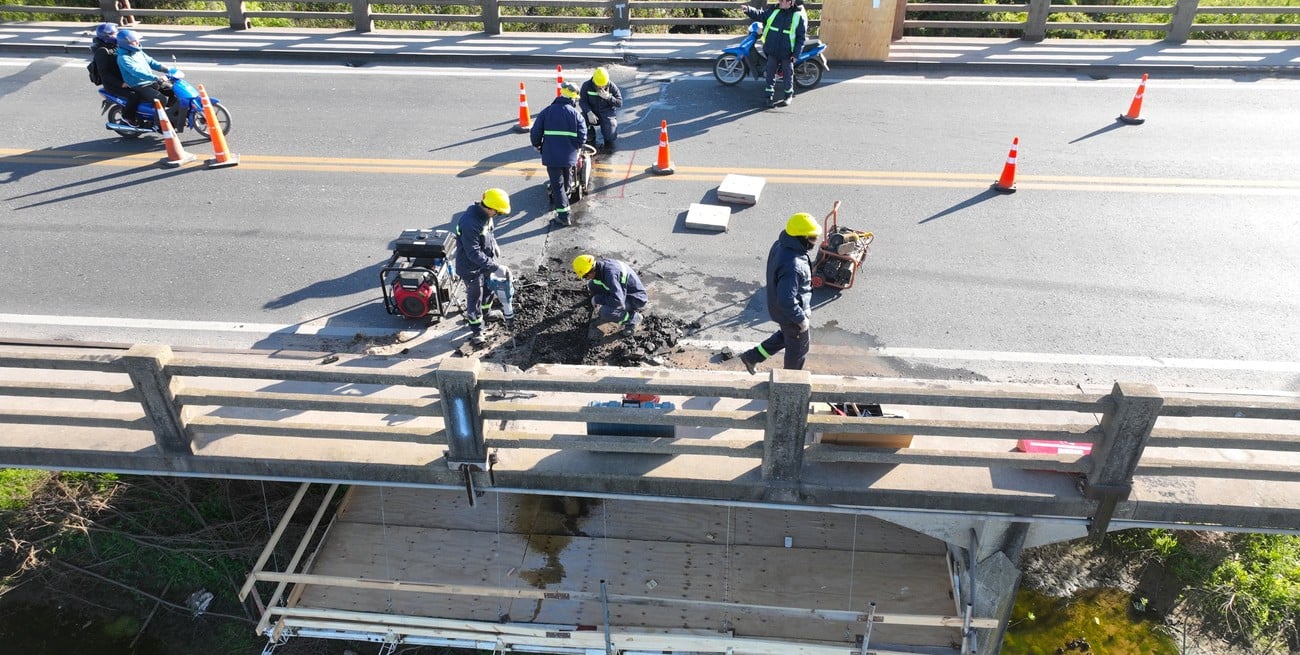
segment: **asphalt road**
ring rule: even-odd
[[[542,69],[345,66],[206,61],[181,66],[232,110],[235,126],[228,140],[242,164],[222,170],[160,168],[158,139],[123,140],[106,131],[81,60],[52,57],[0,59],[0,280],[0,334],[18,338],[165,341],[178,344],[279,347],[289,332],[331,338],[409,328],[382,310],[376,276],[390,241],[404,227],[442,225],[490,185],[511,191],[516,213],[499,227],[507,261],[525,269],[580,248],[635,261],[650,282],[658,308],[706,325],[702,339],[750,341],[770,330],[762,304],[763,261],[769,244],[791,212],[826,213],[838,198],[842,223],[877,234],[870,258],[850,291],[818,298],[816,341],[828,352],[874,347],[915,362],[958,366],[995,379],[1062,380],[1086,369],[1092,380],[1116,377],[1300,391],[1300,214],[1294,209],[1300,196],[1300,81],[1262,78],[1150,80],[1139,126],[1122,126],[1113,119],[1128,108],[1137,80],[1060,77],[832,76],[786,109],[760,110],[758,82],[723,88],[706,71],[615,67],[625,98],[623,150],[597,167],[599,191],[581,208],[582,227],[555,232],[546,225],[545,175],[525,137],[514,133],[519,82],[526,81],[534,113],[553,97],[553,71]],[[764,176],[768,181],[757,207],[733,208],[731,230],[724,234],[691,233],[681,226],[689,202],[717,202],[713,191],[727,172]],[[986,190],[1000,172],[1013,137],[1019,137],[1018,193],[1001,197]],[[668,120],[675,176],[651,176],[661,120]],[[203,158],[212,148],[188,132],[185,146]]]

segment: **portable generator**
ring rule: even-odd
[[[429,318],[436,321],[449,314],[461,296],[455,289],[460,282],[454,271],[455,237],[449,230],[433,229],[405,229],[394,242],[392,255],[380,272],[380,286],[384,296],[384,305],[388,313],[411,319]]]

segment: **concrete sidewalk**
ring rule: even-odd
[[[214,57],[287,58],[364,63],[391,61],[407,63],[557,63],[615,61],[629,64],[656,63],[707,65],[725,48],[740,42],[741,35],[693,35],[637,34],[623,41],[604,34],[549,33],[512,33],[493,36],[477,32],[382,31],[364,34],[346,30],[263,28],[241,31],[213,27],[144,25],[137,28],[151,54],[188,53]],[[1035,43],[1014,39],[908,37],[893,43],[888,60],[851,66],[909,72],[948,69],[1027,72],[1090,72],[1239,73],[1300,74],[1300,41],[1201,41],[1178,44],[1156,41],[1097,40],[1047,40]],[[0,25],[0,54],[24,53],[85,55],[91,23],[4,23]],[[834,43],[828,45],[833,70],[849,64],[837,61]]]

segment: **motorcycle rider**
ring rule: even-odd
[[[122,97],[127,103],[128,107],[133,107],[137,100],[134,92],[123,80],[117,60],[118,27],[111,23],[103,23],[97,27],[90,47],[94,65],[104,90]]]
[[[530,130],[531,144],[541,152],[542,162],[547,168],[551,194],[556,214],[550,221],[560,226],[569,226],[573,224],[570,214],[568,190],[573,183],[573,170],[578,160],[578,154],[587,137],[587,124],[577,107],[580,87],[570,82],[564,82],[561,87],[561,95],[537,115]]]
[[[597,259],[589,254],[581,254],[572,261],[572,267],[575,274],[586,282],[587,290],[590,294],[593,307],[598,307],[600,318],[608,322],[614,322],[621,327],[623,336],[632,336],[642,320],[642,312],[648,301],[647,290],[635,270],[625,262],[610,258]]]
[[[623,103],[619,89],[609,78],[608,71],[603,67],[597,67],[588,81],[584,82],[580,90],[579,105],[581,111],[587,120],[588,129],[586,143],[592,146],[596,146],[596,130],[598,126],[604,142],[604,154],[614,153],[618,130],[616,113]]]
[[[770,105],[774,104],[774,81],[779,72],[785,83],[784,98],[775,104],[779,106],[787,106],[792,103],[794,92],[793,65],[798,54],[802,52],[806,37],[807,16],[794,0],[778,0],[777,5],[770,5],[763,10],[746,5],[740,6],[746,15],[762,24],[760,37],[763,41],[763,53],[766,57],[765,78],[766,101]]]
[[[125,29],[118,32],[117,62],[124,82],[136,96],[135,101],[151,104],[156,100],[168,108],[170,85],[166,85],[155,75],[154,71],[170,74],[174,71],[153,59],[140,46],[140,37],[135,31]],[[136,102],[129,102],[123,114],[124,119],[135,123],[137,113]],[[180,130],[180,126],[169,108],[169,116],[172,124]]]
[[[510,278],[510,271],[498,262],[500,251],[494,235],[494,217],[508,215],[510,211],[510,202],[508,194],[498,187],[485,190],[479,202],[471,205],[453,220],[457,244],[455,270],[464,282],[466,293],[465,319],[471,331],[470,344],[477,346],[487,343],[484,335],[484,312],[490,309],[493,295],[485,292],[489,276],[495,273],[504,278]]]

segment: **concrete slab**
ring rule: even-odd
[[[730,215],[730,209],[724,206],[695,203],[691,203],[689,207],[685,221],[685,227],[689,229],[716,232],[724,232],[728,230]]]
[[[766,183],[765,177],[750,176],[735,174],[727,174],[717,189],[718,200],[730,203],[752,205],[756,204]]]

